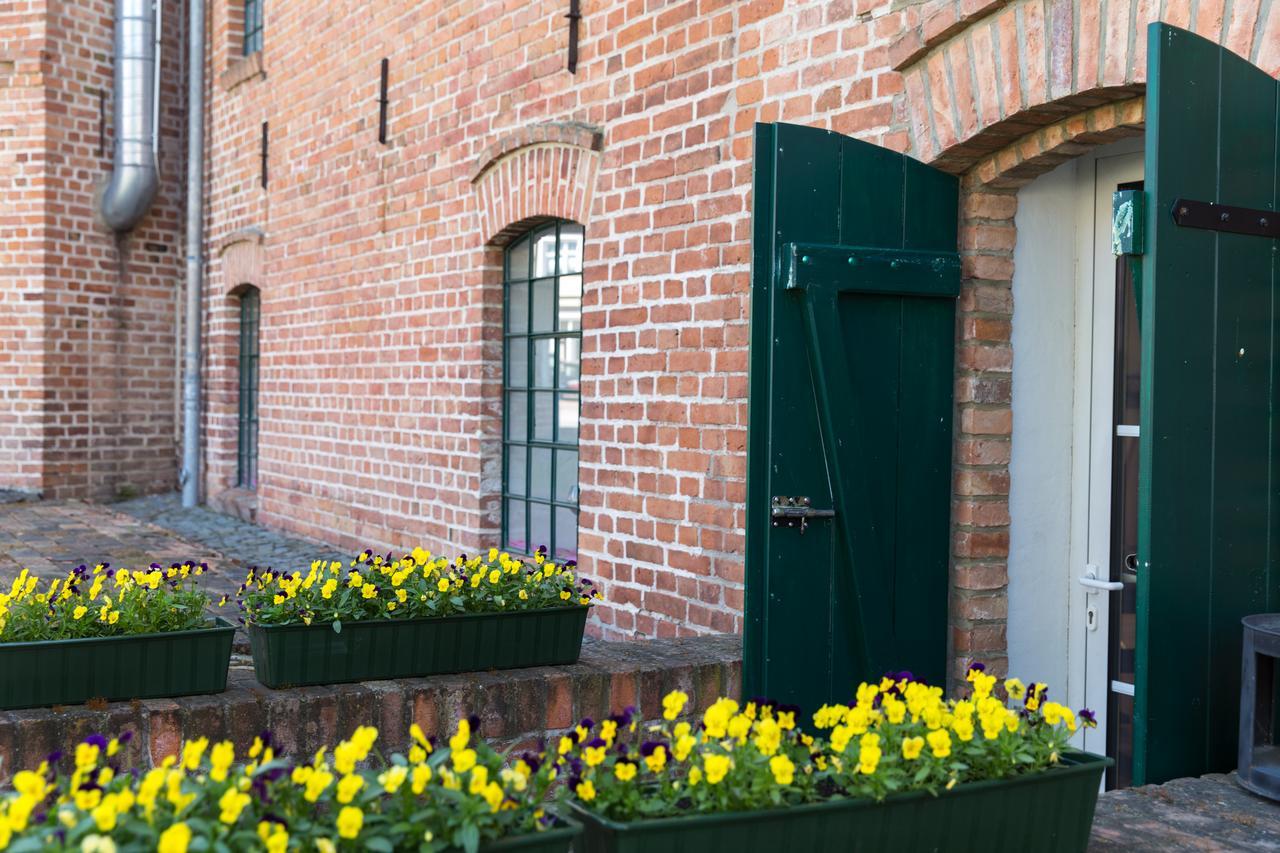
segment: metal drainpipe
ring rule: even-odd
[[[115,136],[112,176],[101,200],[101,210],[106,223],[117,233],[129,231],[140,221],[150,207],[158,189],[156,104],[155,100],[158,79],[156,57],[156,17],[159,8],[153,8],[153,0],[117,0],[114,37],[114,79],[115,95],[113,109]]]
[[[189,0],[188,144],[186,201],[186,303],[183,390],[183,449],[182,466],[179,479],[182,487],[182,507],[192,507],[198,504],[200,489],[201,344],[203,221],[204,84],[204,51],[205,17],[204,0]]]

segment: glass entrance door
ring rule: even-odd
[[[1140,341],[1138,322],[1138,283],[1133,280],[1129,262],[1112,254],[1112,204],[1115,191],[1140,187],[1143,176],[1143,154],[1130,149],[1097,154],[1085,182],[1093,226],[1081,256],[1091,258],[1082,285],[1084,306],[1078,311],[1077,440],[1083,466],[1076,469],[1077,494],[1081,494],[1077,601],[1083,605],[1078,629],[1085,637],[1080,669],[1083,705],[1096,713],[1098,729],[1084,732],[1079,744],[1089,752],[1106,753],[1117,761],[1107,780],[1108,788],[1129,785],[1132,765],[1136,623],[1136,555],[1137,551]]]
[[[1141,282],[1135,279],[1135,267],[1127,257],[1115,258],[1115,356],[1111,452],[1111,541],[1108,580],[1123,587],[1110,593],[1108,652],[1107,753],[1115,759],[1115,766],[1108,771],[1108,787],[1125,787],[1130,785],[1132,762],[1137,591],[1137,547],[1140,369],[1139,290]],[[1142,181],[1119,184],[1116,189],[1142,189]]]

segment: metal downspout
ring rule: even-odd
[[[186,303],[183,389],[183,456],[179,479],[182,489],[182,507],[192,507],[198,504],[200,488],[201,353],[203,217],[204,89],[204,59],[205,13],[204,0],[189,0],[188,140],[186,202]]]
[[[157,82],[156,43],[156,13],[152,0],[117,0],[114,37],[114,81],[115,93],[113,109],[115,136],[112,174],[101,201],[101,210],[106,223],[117,233],[129,231],[144,217],[158,189],[156,103]]]

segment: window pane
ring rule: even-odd
[[[527,449],[522,446],[508,446],[506,455],[507,477],[505,491],[510,494],[517,495],[526,495],[526,475]]]
[[[516,337],[508,340],[508,354],[506,380],[506,384],[511,387],[526,387],[528,383],[528,338]]]
[[[537,332],[548,332],[553,330],[555,321],[554,312],[554,279],[547,278],[535,280],[533,284],[532,331]]]
[[[522,441],[526,440],[527,424],[527,393],[521,392],[509,392],[507,396],[507,407],[506,411],[507,423],[507,435],[510,440]]]
[[[517,241],[508,249],[507,258],[507,275],[509,279],[529,279],[529,255],[530,237],[526,235]]]
[[[527,282],[509,284],[508,289],[507,316],[507,331],[514,333],[523,333],[528,331],[528,306],[529,286]]]
[[[558,385],[559,389],[577,391],[579,387],[580,355],[581,339],[577,337],[559,339]]]
[[[532,448],[532,461],[530,489],[530,495],[537,498],[550,499],[551,495],[552,450],[548,448]]]
[[[576,560],[577,554],[577,511],[563,507],[555,507],[555,548],[554,559],[559,561]]]
[[[549,550],[551,546],[551,506],[543,504],[529,503],[530,513],[529,550],[530,554],[545,545]]]
[[[578,497],[578,452],[568,450],[557,450],[555,454],[556,477],[555,494],[555,500],[566,502],[576,502]]]
[[[559,411],[559,419],[556,440],[558,442],[577,444],[578,439],[578,429],[579,407],[578,394],[560,394],[558,403]]]
[[[558,329],[562,331],[576,331],[581,330],[582,278],[581,274],[562,277],[559,282]]]
[[[552,388],[556,370],[555,357],[555,339],[549,338],[542,338],[533,340],[533,386],[540,388]]]
[[[581,273],[583,266],[582,257],[584,240],[582,226],[564,223],[561,227],[561,240],[559,258],[559,274]]]
[[[554,274],[556,265],[555,248],[556,244],[555,229],[553,228],[539,233],[534,242],[533,269],[533,277],[550,276]]]
[[[554,394],[550,392],[539,392],[534,395],[534,410],[533,439],[540,441],[553,441],[553,418]]]
[[[525,527],[525,502],[520,500],[508,499],[506,503],[506,523],[507,535],[504,548],[520,553],[528,553],[528,546]]]

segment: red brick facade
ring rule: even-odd
[[[566,72],[567,4],[558,0],[434,0],[367,5],[267,2],[263,53],[241,57],[237,1],[211,0],[209,73],[206,490],[211,501],[244,503],[236,489],[237,291],[249,284],[262,291],[259,519],[350,546],[424,543],[445,550],[487,547],[501,522],[502,245],[529,225],[556,216],[585,225],[579,548],[585,571],[606,583],[609,601],[595,630],[607,636],[665,636],[741,630],[752,124],[761,120],[819,125],[901,150],[963,176],[962,245],[965,261],[957,355],[953,645],[957,665],[974,656],[1000,663],[1006,644],[1013,245],[1017,186],[1092,145],[1141,131],[1146,22],[1158,16],[1217,40],[1275,74],[1280,69],[1280,4],[1218,0],[932,0],[906,3],[883,0],[584,0],[578,72]],[[1,478],[40,481],[12,449],[33,417],[6,384],[0,416],[17,424],[0,437]],[[388,144],[377,141],[379,62],[390,67]],[[13,279],[0,279],[5,324],[31,310]],[[12,351],[3,339],[0,370],[48,350]],[[13,137],[0,142],[0,170],[14,169]],[[269,122],[268,185],[262,185],[262,123]],[[0,101],[0,117],[23,90],[11,84]]]
[[[111,173],[112,0],[79,0],[75,3],[19,0],[0,6],[0,236],[0,486],[42,493],[47,497],[88,497],[100,499],[170,488],[176,481],[176,312],[180,306],[183,257],[180,226],[184,165],[183,4],[166,1],[161,121],[160,190],[148,216],[134,232],[119,242],[96,213],[97,196]]]

